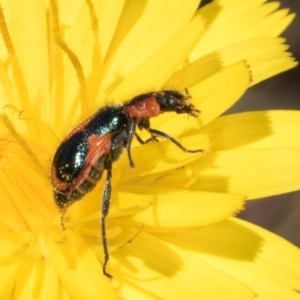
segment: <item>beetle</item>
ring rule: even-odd
[[[62,214],[62,226],[64,229],[64,215],[67,208],[74,202],[79,200],[94,188],[101,178],[105,169],[107,173],[102,200],[101,231],[104,256],[103,269],[103,274],[108,277],[112,277],[106,270],[107,264],[109,260],[109,255],[106,234],[106,216],[108,215],[111,195],[112,165],[121,155],[124,147],[127,151],[130,166],[135,167],[131,155],[131,146],[133,138],[136,137],[139,143],[145,144],[151,141],[158,141],[157,137],[169,140],[183,151],[193,153],[202,152],[202,149],[192,150],[187,149],[172,137],[165,133],[150,127],[150,118],[157,116],[165,112],[175,112],[178,114],[187,114],[195,118],[199,112],[189,101],[191,97],[187,89],[184,94],[176,90],[167,90],[155,91],[141,94],[120,105],[108,105],[100,109],[94,114],[88,118],[67,135],[58,148],[53,158],[51,170],[51,178],[54,194],[54,199]],[[150,138],[144,142],[136,131],[137,127],[140,130],[145,130],[149,132]]]

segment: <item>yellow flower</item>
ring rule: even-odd
[[[228,108],[251,86],[296,65],[280,35],[295,16],[284,10],[278,10],[279,2],[263,4],[263,0],[244,1],[232,0],[219,0],[197,10],[199,0],[177,1],[51,1],[46,5],[39,0],[25,1],[7,0],[1,2],[0,25],[2,36],[0,43],[0,88],[1,114],[0,133],[1,157],[0,188],[1,192],[0,245],[0,299],[255,299],[299,299],[300,251],[280,238],[260,228],[231,217],[243,207],[244,201],[300,189],[300,145],[298,135],[300,128],[300,113],[296,111],[264,111],[218,117]],[[133,142],[132,155],[136,168],[131,170],[126,154],[113,167],[113,187],[110,212],[107,221],[107,238],[111,257],[107,269],[114,278],[110,280],[102,274],[103,255],[100,227],[102,193],[106,174],[95,190],[69,208],[66,214],[65,231],[60,226],[61,215],[54,203],[49,177],[51,161],[56,148],[68,132],[97,109],[109,103],[120,103],[146,91],[170,88],[182,90],[188,87],[194,104],[201,112],[199,119],[167,113],[151,120],[151,126],[169,134],[189,149],[204,149],[203,153],[184,153],[168,141],[143,145]]]

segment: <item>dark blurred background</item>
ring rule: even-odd
[[[292,193],[264,198],[260,200],[247,202],[245,209],[239,216],[241,218],[261,226],[282,236],[294,244],[300,247],[300,192],[294,192]],[[300,109],[300,65],[293,69],[262,82],[248,90],[247,92],[237,104],[230,109],[230,113],[245,111],[276,109]],[[293,22],[282,35],[290,46],[289,51],[293,54],[297,61],[300,61],[300,0],[281,0],[281,8],[289,8],[291,12],[295,12],[297,15]],[[202,1],[201,6],[202,6],[211,1]]]

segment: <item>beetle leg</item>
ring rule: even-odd
[[[142,140],[142,139],[135,131],[135,134],[134,134],[137,139],[137,140],[141,145],[142,143],[142,145],[147,143],[147,141]]]
[[[148,131],[151,136],[151,138],[150,138],[145,141],[142,140],[139,135],[135,132],[135,135],[137,139],[140,144],[146,144],[151,141],[158,142],[160,141],[156,138],[156,136],[151,133],[150,129],[150,122],[149,118],[142,118],[140,122],[138,124],[139,129],[144,129]]]
[[[134,119],[130,119],[128,124],[127,131],[127,136],[126,147],[128,155],[129,162],[131,167],[134,168],[134,164],[131,155],[131,145],[136,128],[136,120]]]
[[[104,191],[103,193],[102,206],[101,229],[102,235],[102,242],[104,255],[103,270],[103,274],[108,277],[111,278],[113,277],[106,271],[107,264],[109,260],[109,255],[107,242],[106,233],[106,216],[108,215],[110,203],[111,193],[111,183],[112,175],[111,166],[110,167],[106,169],[107,171],[107,176]]]
[[[201,149],[191,150],[186,148],[176,140],[167,134],[158,130],[153,129],[149,128],[148,130],[152,135],[167,139],[169,140],[177,146],[183,151],[185,152],[192,153],[203,152],[203,150]],[[146,142],[147,143],[149,140],[146,141]]]

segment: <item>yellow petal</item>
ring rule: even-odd
[[[220,115],[231,106],[239,99],[249,86],[251,82],[251,75],[249,70],[245,61],[240,61],[228,67],[225,67],[215,74],[199,83],[191,88],[190,91],[193,96],[193,100],[201,111],[201,116],[200,116],[202,125],[206,124]]]
[[[195,0],[180,2],[174,1],[168,2],[157,1],[145,1],[142,16],[134,25],[120,43],[116,50],[106,63],[102,71],[102,75],[99,79],[100,91],[98,102],[103,101],[102,97],[112,90],[117,84],[142,64],[158,50],[179,31],[187,25],[195,11],[199,3]],[[140,82],[143,83],[143,78],[140,78]],[[135,88],[139,88],[138,82]],[[132,11],[126,11],[128,14]]]
[[[278,2],[267,3],[262,5],[263,0],[245,1],[242,2],[235,0],[225,1],[215,1],[201,9],[199,13],[207,17],[210,28],[195,48],[190,56],[191,61],[193,61],[200,57],[216,50],[238,42],[253,39],[271,37],[276,37],[288,26],[295,16],[294,14],[288,15],[288,10],[282,10],[276,11],[279,5]]]
[[[269,111],[251,112],[228,115],[218,118],[203,129],[203,132],[213,135],[212,142],[212,148],[214,151],[225,150],[240,148],[259,148],[296,149],[300,149],[300,141],[299,137],[300,127],[300,113],[297,111],[281,111]]]
[[[65,286],[71,296],[75,299],[115,299],[116,296],[113,291],[108,279],[102,274],[102,267],[91,248],[86,243],[80,234],[79,234],[74,231],[65,230],[63,235],[60,235],[53,233],[49,236],[47,244],[49,253],[49,257],[61,281]]]
[[[132,192],[139,193],[142,199],[143,194],[152,195],[152,201],[140,212],[134,215],[131,219],[133,222],[137,222],[149,227],[156,227],[162,230],[167,230],[171,228],[193,227],[206,225],[220,221],[232,215],[242,208],[245,198],[243,195],[235,195],[216,193],[198,192],[194,192],[186,190],[170,189],[157,188],[144,186],[139,186],[135,188],[129,185],[127,189]],[[118,203],[122,208],[122,202],[126,202],[126,206],[137,205],[135,201],[130,203],[130,199],[121,197]],[[125,190],[124,185],[121,190]]]
[[[49,75],[47,38],[46,15],[44,3],[36,0],[31,0],[21,3],[18,1],[13,0],[3,4],[5,15],[11,18],[5,22],[9,25],[8,30],[11,36],[15,54],[18,62],[18,67],[14,64],[14,73],[16,86],[14,86],[15,90],[15,97],[17,96],[19,101],[14,101],[18,108],[22,108],[38,115],[43,112],[42,116],[43,120],[48,120],[49,102]]]
[[[270,111],[266,112],[256,112],[232,115],[219,118],[204,129],[204,132],[214,135],[212,142],[213,150],[218,152],[208,156],[210,161],[200,161],[198,166],[200,171],[199,175],[202,181],[197,183],[197,187],[201,186],[204,190],[224,192],[238,193],[243,190],[250,199],[266,196],[269,194],[277,194],[294,190],[299,187],[299,180],[297,162],[299,158],[299,151],[300,147],[298,133],[300,129],[299,117],[299,113],[295,111]],[[243,149],[240,153],[238,149]],[[211,179],[216,177],[216,181]]]
[[[5,263],[1,263],[0,270],[1,277],[0,286],[0,294],[3,299],[10,299],[12,290],[13,290],[16,280],[18,270],[20,266],[20,262],[19,260],[15,260],[8,263],[10,264]]]
[[[232,219],[210,226],[186,233],[179,237],[162,235],[163,239],[180,247],[187,249],[199,258],[216,267],[228,274],[251,286],[256,294],[258,299],[298,299],[300,286],[300,273],[299,269],[300,259],[300,254],[299,249],[277,236],[261,228],[244,221]]]
[[[300,175],[299,171],[300,165],[300,150],[276,149],[269,149],[242,149],[226,151],[219,151],[208,155],[202,160],[198,160],[194,162],[192,167],[197,174],[197,180],[191,187],[195,189],[206,191],[241,194],[245,194],[248,200],[298,190],[300,187]]]
[[[57,299],[59,296],[58,292],[59,288],[59,281],[56,272],[51,264],[50,265],[42,258],[34,261],[29,260],[22,263],[20,268],[18,271],[18,276],[14,290],[13,296],[15,300],[16,299],[24,300],[31,299]]]
[[[59,13],[60,23],[64,29],[60,37],[63,38],[67,45],[79,62],[83,77],[80,84],[83,86],[89,85],[89,90],[85,92],[84,107],[90,114],[90,110],[95,108],[95,100],[98,90],[101,67],[106,57],[108,49],[119,21],[124,5],[124,1],[120,0],[108,1],[89,1],[84,2],[78,1],[74,3],[66,1],[59,3]],[[63,70],[64,82],[64,94],[67,99],[63,99],[69,104],[64,108],[68,113],[71,109],[71,114],[70,119],[74,118],[74,110],[81,106],[79,101],[74,102],[78,94],[78,78],[74,71],[74,67],[66,53],[62,53],[64,62]]]
[[[130,75],[126,76],[113,92],[108,96],[113,99],[120,99],[138,88],[143,91],[153,89],[157,89],[161,88],[161,84],[167,80],[178,68],[186,59],[188,54],[202,35],[206,29],[206,24],[204,19],[200,17],[195,17],[187,26],[172,38],[150,57],[133,71]],[[177,81],[181,81],[180,80],[177,76]]]
[[[125,283],[136,287],[142,298],[144,289],[147,296],[151,295],[165,299],[231,299],[229,300],[254,299],[254,294],[251,289],[238,280],[222,272],[192,255],[190,255],[188,250],[174,246],[142,231],[131,243],[126,245],[113,254],[114,258],[118,261],[118,272],[126,279]],[[123,296],[130,299],[130,294]]]
[[[60,9],[61,23],[65,24],[64,33],[66,37],[66,40],[75,53],[80,57],[80,61],[84,63],[89,63],[92,61],[86,59],[85,54],[93,48],[93,43],[101,41],[100,47],[101,59],[102,63],[105,58],[112,39],[120,21],[120,16],[122,15],[125,3],[125,0],[114,0],[112,1],[106,0],[104,1],[78,1],[74,3],[67,1],[60,3]],[[89,68],[92,66],[86,65],[84,66]],[[96,33],[97,37],[93,37]],[[100,69],[100,65],[96,66]]]
[[[183,86],[191,86],[219,71],[222,67],[230,65],[239,60],[245,59],[249,65],[252,73],[252,85],[257,84],[258,82],[294,67],[297,65],[290,53],[285,52],[289,47],[283,43],[285,40],[281,38],[259,38],[239,42],[217,50],[194,61],[184,68]],[[177,73],[172,76],[178,76]]]

